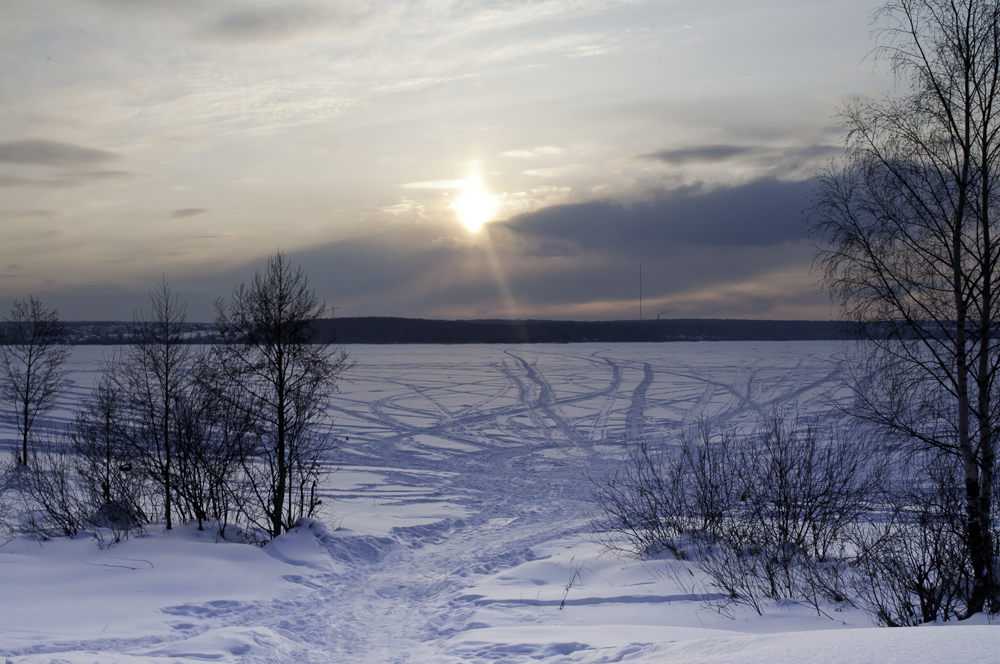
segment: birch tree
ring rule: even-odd
[[[821,177],[812,222],[821,241],[817,256],[827,286],[840,303],[847,318],[863,323],[871,335],[863,347],[867,365],[856,387],[857,413],[913,453],[944,452],[963,478],[964,523],[956,524],[964,539],[972,576],[967,603],[968,615],[997,604],[997,585],[992,566],[995,552],[991,533],[997,428],[1000,422],[997,376],[1000,369],[1000,243],[998,239],[998,158],[1000,154],[1000,3],[985,0],[891,0],[877,15],[883,23],[876,55],[894,69],[899,84],[896,93],[878,101],[859,100],[845,107],[842,117],[846,132],[846,160]]]

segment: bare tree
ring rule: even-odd
[[[189,387],[193,358],[192,347],[184,341],[182,333],[185,320],[185,307],[172,292],[165,279],[150,295],[149,312],[137,313],[130,333],[131,343],[116,360],[111,376],[127,402],[125,414],[122,419],[122,432],[137,460],[160,489],[167,530],[172,529],[175,495],[175,460],[181,434],[178,427],[177,404]]]
[[[252,434],[256,425],[246,410],[234,407],[232,401],[221,397],[212,385],[211,366],[202,362],[186,392],[176,402],[174,412],[179,436],[175,466],[177,479],[175,483],[180,511],[183,516],[197,519],[200,531],[206,520],[215,520],[223,533],[230,520],[253,522],[254,507],[246,491],[246,474],[247,458],[252,452]]]
[[[263,519],[258,525],[273,538],[291,528],[299,517],[311,514],[317,503],[315,487],[329,452],[336,444],[326,421],[326,405],[341,373],[351,365],[344,349],[316,338],[311,322],[324,316],[325,306],[317,298],[301,268],[292,269],[282,251],[269,258],[265,271],[256,273],[250,283],[237,286],[228,304],[221,300],[217,304],[217,321],[222,341],[215,346],[215,390],[232,407],[244,410],[253,420],[252,462],[245,467]]]
[[[827,285],[849,318],[864,323],[872,334],[862,348],[868,363],[865,374],[875,378],[857,383],[858,414],[913,451],[933,449],[946,453],[959,468],[964,505],[964,541],[973,571],[968,614],[996,605],[997,585],[992,568],[994,552],[990,534],[998,409],[1000,294],[1000,247],[996,217],[1000,147],[1000,54],[1000,4],[987,0],[892,0],[880,10],[885,26],[877,53],[893,65],[903,91],[882,101],[857,101],[843,110],[847,149],[845,163],[824,174],[815,200],[814,227],[822,241],[817,257]]]
[[[29,448],[38,419],[53,409],[57,398],[65,388],[67,376],[63,366],[71,350],[65,343],[65,332],[55,309],[45,309],[39,299],[29,295],[28,300],[15,300],[9,317],[4,325],[2,341],[0,345],[0,378],[3,395],[10,406],[7,419],[16,426],[20,439],[19,463],[27,464]]]
[[[86,497],[91,523],[97,528],[109,528],[115,541],[135,530],[139,530],[148,522],[149,502],[148,480],[144,475],[128,439],[129,418],[128,401],[116,379],[117,369],[115,358],[111,357],[106,363],[102,376],[83,405],[69,431],[71,445],[75,458],[76,477]]]
[[[145,526],[150,517],[169,504],[170,524],[195,518],[201,531],[207,522],[215,521],[223,532],[230,521],[248,515],[242,462],[247,452],[246,439],[252,424],[246,414],[220,399],[205,380],[210,371],[203,355],[180,339],[180,322],[184,310],[163,286],[152,294],[154,305],[149,313],[138,317],[134,346],[106,360],[103,374],[69,432],[75,458],[76,479],[85,494],[95,537],[108,530],[115,540]]]

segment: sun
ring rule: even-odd
[[[473,175],[466,179],[461,193],[452,206],[456,211],[460,221],[470,233],[475,233],[481,230],[484,224],[492,220],[496,212],[497,206],[497,197],[487,192],[478,176]]]

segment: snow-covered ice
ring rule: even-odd
[[[467,662],[997,662],[1000,634],[984,617],[958,625],[879,630],[858,610],[830,608],[825,616],[793,603],[769,605],[762,616],[738,606],[719,611],[711,588],[683,560],[635,561],[606,554],[587,535],[588,516],[594,508],[590,480],[615,467],[623,440],[669,438],[703,418],[738,426],[749,425],[776,407],[796,407],[800,413],[823,413],[844,363],[843,347],[834,342],[599,344],[528,346],[359,346],[348,349],[358,361],[333,403],[337,431],[350,438],[324,491],[325,514],[262,548],[222,542],[190,526],[141,536],[104,550],[85,537],[41,543],[20,538],[0,548],[0,652],[10,662]],[[68,422],[73,402],[86,394],[98,374],[103,348],[77,347],[72,358],[73,389],[56,419]]]

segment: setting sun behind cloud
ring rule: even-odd
[[[452,205],[456,212],[460,221],[470,233],[475,233],[481,230],[484,224],[493,219],[497,209],[497,197],[491,194],[485,189],[481,180],[478,175],[471,175],[466,181],[458,198]]]

